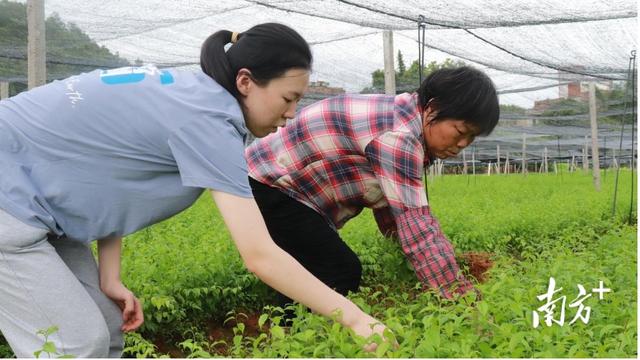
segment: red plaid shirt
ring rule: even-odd
[[[474,287],[461,273],[454,257],[454,249],[441,230],[427,203],[423,181],[424,168],[433,160],[426,156],[421,117],[416,94],[405,93],[397,96],[373,95],[346,95],[323,100],[301,110],[296,119],[276,133],[256,141],[245,150],[250,176],[261,183],[277,188],[323,215],[334,229],[340,229],[347,221],[361,212],[364,207],[372,208],[378,227],[383,234],[398,238],[404,253],[412,264],[419,279],[428,286],[439,290],[444,297],[451,298],[454,293],[464,293]]]

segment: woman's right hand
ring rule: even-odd
[[[388,341],[383,334],[386,328],[384,324],[379,321],[366,313],[362,312],[356,322],[352,325],[350,327],[356,334],[365,338],[369,338],[372,334],[379,334],[384,341]],[[377,344],[372,342],[364,346],[364,350],[368,352],[372,352],[376,350]],[[398,346],[395,343],[394,346]]]
[[[337,311],[341,312],[342,316],[339,320],[341,324],[352,329],[356,334],[366,338],[375,333],[382,335],[386,327],[374,318],[366,314],[351,301],[330,288],[313,275],[289,254],[276,245],[271,238],[257,205],[253,199],[240,197],[222,192],[212,190],[212,195],[238,249],[247,269],[268,285],[288,297],[308,307],[315,312],[330,317]],[[365,350],[372,351],[377,347],[375,343],[366,345]]]

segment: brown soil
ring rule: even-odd
[[[214,350],[220,354],[226,354],[229,346],[224,344],[232,344],[234,335],[233,328],[239,323],[244,323],[245,327],[243,335],[245,337],[257,337],[261,331],[258,325],[259,318],[261,314],[252,312],[238,311],[236,317],[224,323],[223,321],[212,321],[208,322],[207,327],[208,340],[212,343],[219,341],[224,341],[225,343],[218,344],[211,350]],[[268,322],[263,325],[262,331],[266,331],[269,325]]]
[[[486,282],[488,278],[488,274],[486,273],[494,264],[491,258],[493,254],[484,252],[468,252],[461,254],[460,259],[462,264],[467,265],[469,273],[480,282],[482,283]]]
[[[162,339],[157,339],[153,342],[157,347],[157,352],[161,354],[168,354],[172,358],[186,358],[186,354],[178,347],[176,345],[172,345],[171,342],[167,342]]]
[[[245,327],[243,336],[257,337],[260,332],[258,324],[260,313],[249,312],[242,310],[238,310],[235,318],[224,323],[224,320],[211,320],[206,323],[207,335],[207,340],[212,344],[218,341],[224,341],[224,343],[217,344],[209,349],[205,348],[204,350],[216,355],[228,356],[229,347],[228,344],[232,344],[234,335],[233,328],[239,323],[244,323]],[[157,348],[157,352],[163,354],[167,354],[172,358],[186,358],[186,353],[173,341],[159,338],[153,341]],[[263,325],[262,332],[267,331],[269,325],[269,321]]]

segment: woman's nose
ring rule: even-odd
[[[288,107],[283,115],[285,118],[290,119],[294,118],[295,116],[297,104],[297,101],[293,102],[292,103],[289,107]]]
[[[465,137],[458,141],[457,146],[457,147],[461,149],[465,148],[473,142],[473,139],[471,138]]]

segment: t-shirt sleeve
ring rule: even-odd
[[[183,186],[206,188],[248,198],[253,197],[249,183],[247,165],[244,155],[244,148],[243,137],[234,125],[232,119],[221,116],[219,117],[195,119],[175,130],[170,136],[168,142],[180,173]]]

